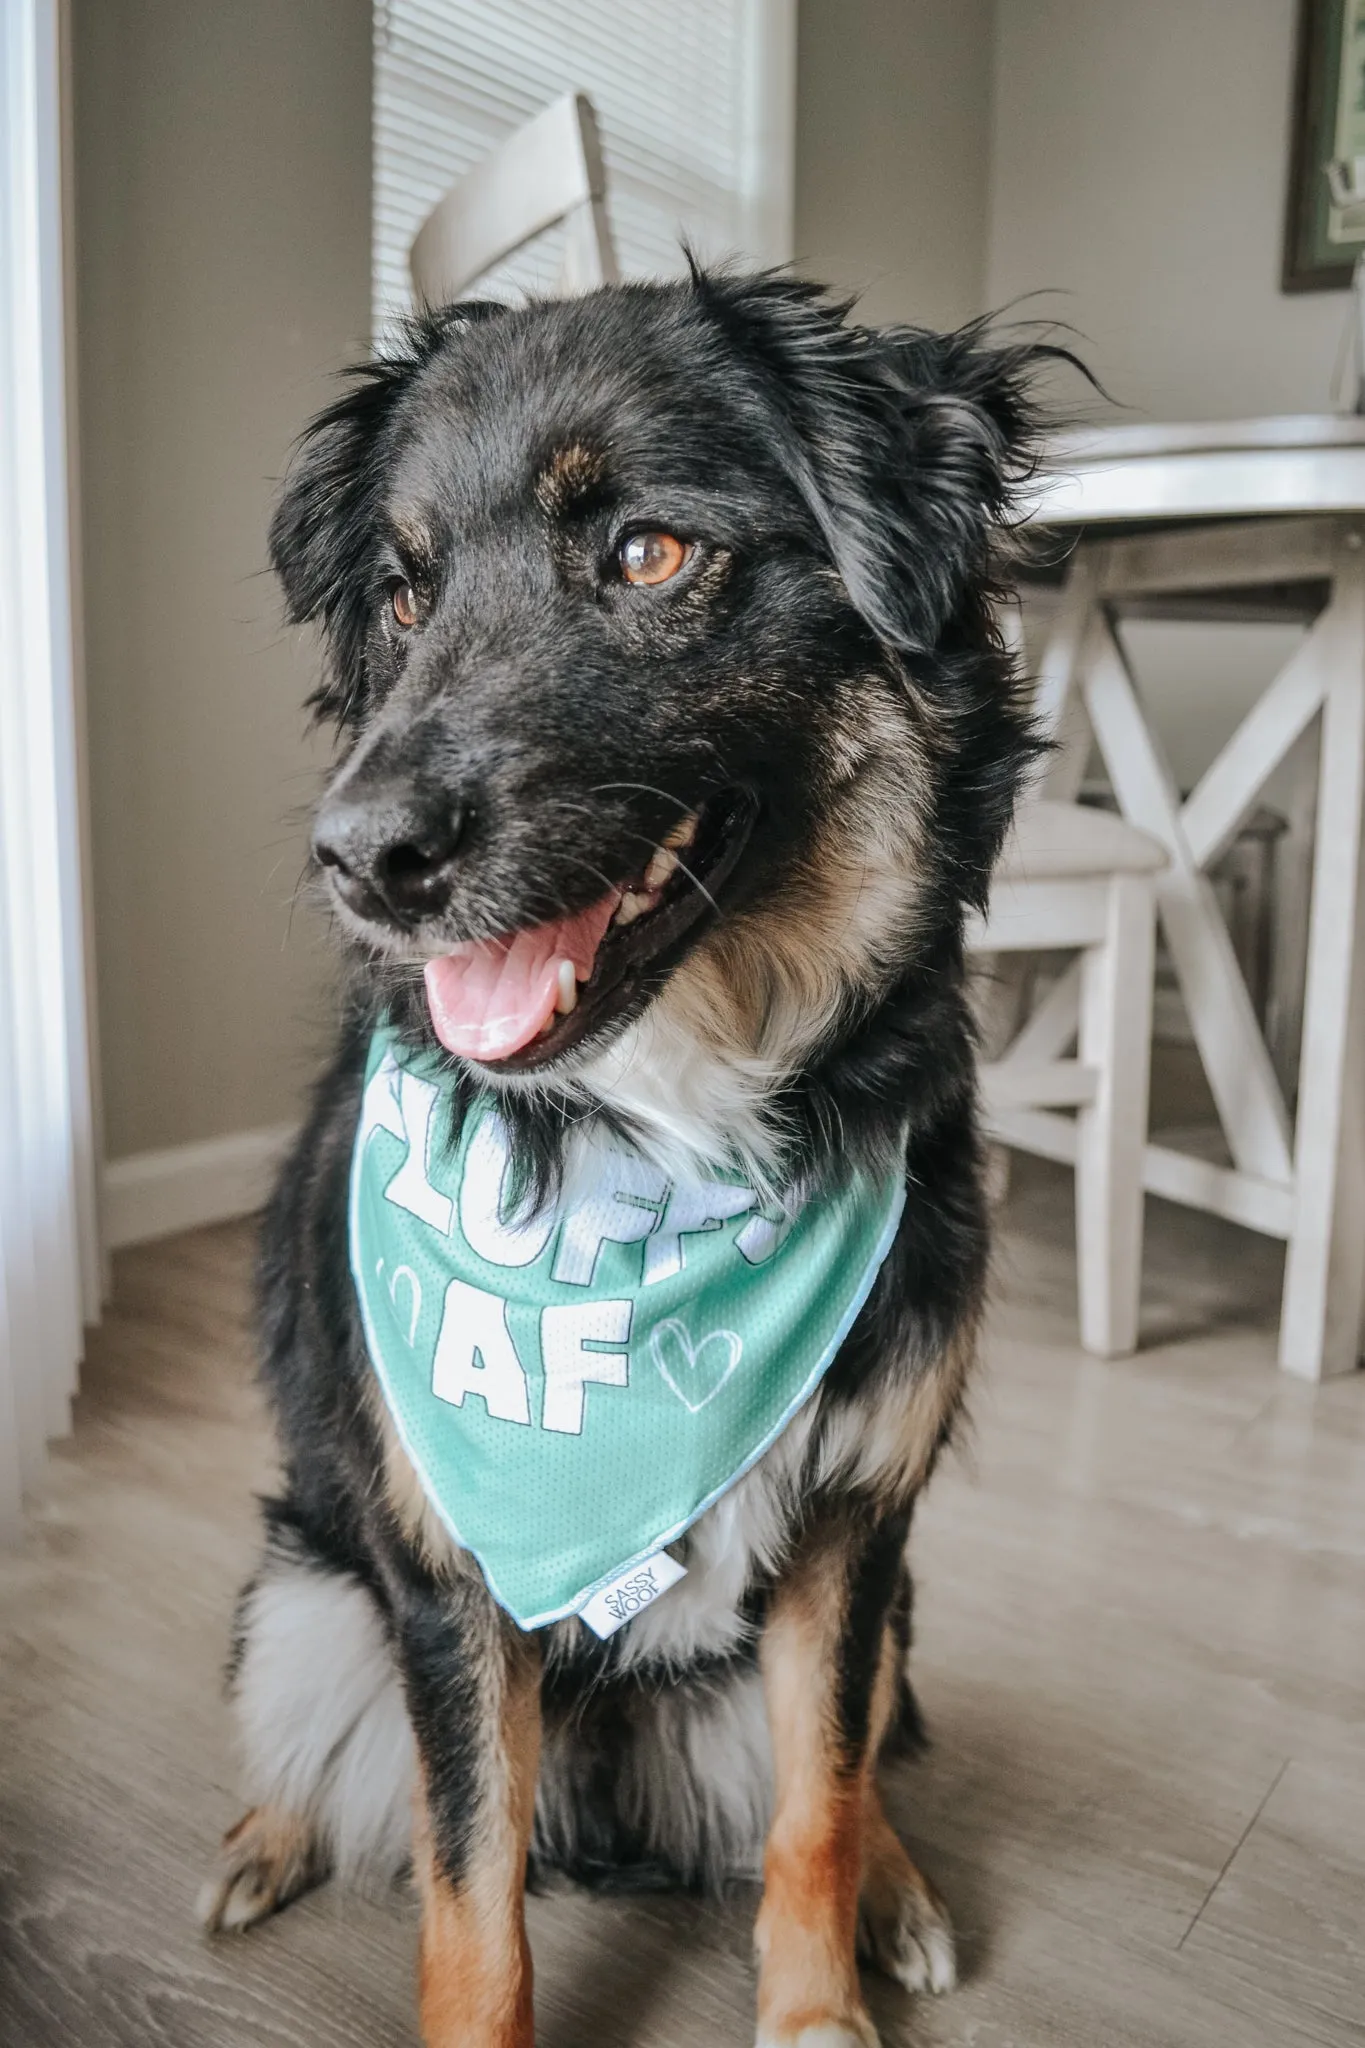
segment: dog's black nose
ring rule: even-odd
[[[331,871],[338,894],[358,916],[409,925],[443,911],[449,899],[466,815],[463,808],[446,797],[427,798],[410,791],[401,796],[339,796],[326,801],[314,828],[313,849],[319,863]]]

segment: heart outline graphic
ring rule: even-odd
[[[400,1264],[394,1271],[387,1283],[389,1295],[396,1315],[398,1311],[398,1282],[405,1278],[410,1284],[411,1313],[406,1340],[410,1349],[414,1347],[422,1305],[422,1286],[417,1274],[407,1264]],[[385,1260],[381,1257],[376,1263],[376,1275],[381,1278],[384,1274]]]
[[[699,1413],[725,1386],[739,1364],[743,1350],[743,1341],[738,1332],[723,1328],[710,1331],[695,1345],[685,1323],[675,1317],[658,1324],[651,1333],[650,1350],[656,1368],[671,1391],[693,1415]],[[669,1342],[678,1346],[682,1354],[686,1373],[695,1373],[702,1355],[714,1344],[720,1344],[728,1352],[728,1361],[723,1372],[698,1400],[694,1401],[676,1377],[666,1353]]]

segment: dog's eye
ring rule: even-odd
[[[416,625],[419,615],[419,602],[413,586],[404,580],[392,585],[390,601],[395,619],[402,628],[410,628]]]
[[[637,586],[655,586],[671,580],[683,567],[692,553],[692,548],[672,534],[664,531],[648,531],[631,535],[621,546],[619,556],[622,572],[627,582]]]

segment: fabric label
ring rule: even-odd
[[[581,1619],[604,1641],[686,1575],[686,1569],[665,1551],[661,1551],[600,1590],[580,1610]]]

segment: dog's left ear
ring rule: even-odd
[[[1001,344],[983,320],[946,335],[907,327],[867,328],[847,324],[848,303],[833,302],[816,286],[773,272],[748,277],[694,271],[694,285],[707,309],[756,362],[785,426],[783,463],[802,494],[855,606],[883,643],[909,654],[934,648],[967,594],[990,579],[992,554],[1014,516],[1020,489],[1036,465],[1042,415],[1033,394],[1040,368],[1068,353],[1049,344]]]

